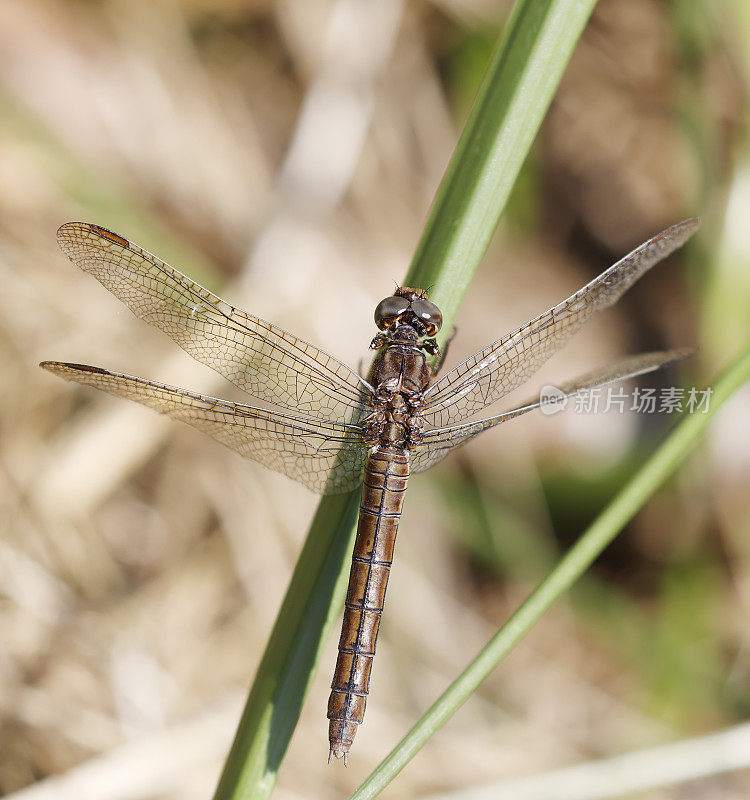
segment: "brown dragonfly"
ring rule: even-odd
[[[232,449],[323,494],[349,492],[362,484],[362,498],[337,661],[328,708],[330,756],[347,758],[358,725],[362,722],[394,545],[409,475],[429,468],[479,434],[541,406],[540,398],[479,421],[465,421],[522,384],[597,312],[613,304],[647,270],[684,243],[700,225],[697,218],[682,221],[653,237],[564,301],[475,354],[433,383],[444,358],[434,338],[441,326],[443,316],[422,290],[402,287],[377,305],[374,316],[379,332],[369,345],[378,352],[367,379],[312,345],[224,301],[126,238],[90,223],[67,223],[58,230],[58,241],[65,254],[82,269],[95,277],[137,316],[162,330],[194,358],[208,365],[250,395],[281,410],[228,401],[93,366],[45,361],[40,366],[62,377],[136,401],[205,432]],[[687,355],[682,349],[629,357],[558,387],[557,398],[569,396],[658,369]]]

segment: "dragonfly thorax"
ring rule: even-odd
[[[365,421],[365,438],[369,443],[383,446],[398,446],[406,448],[418,442],[422,424],[420,417],[423,395],[430,383],[432,372],[428,365],[419,334],[410,324],[397,324],[389,334],[387,345],[382,348],[374,363],[371,378],[375,391],[372,400],[372,409]]]

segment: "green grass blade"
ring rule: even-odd
[[[712,388],[708,413],[694,413],[685,417],[670,435],[597,518],[565,556],[418,722],[354,793],[350,800],[368,800],[378,794],[468,698],[558,598],[579,578],[651,496],[678,467],[697,444],[710,419],[727,399],[750,378],[750,344],[744,351],[720,376]]]
[[[431,297],[441,306],[447,331],[474,272],[490,240],[516,178],[595,0],[519,0],[514,8],[440,188],[405,283],[412,286],[431,287]],[[258,671],[214,800],[233,800],[269,797],[323,645],[343,602],[349,554],[359,498],[359,491],[344,497],[323,498],[319,506]],[[327,742],[321,741],[322,758]]]
[[[359,491],[325,498],[318,507],[257,672],[231,749],[215,794],[216,800],[230,798],[264,798],[269,796],[275,783],[277,773],[295,727],[321,651],[338,616],[348,577],[346,568],[353,543],[353,534],[359,503]],[[319,746],[322,763],[327,756],[328,742],[322,739],[314,744]]]
[[[471,112],[443,180],[405,281],[406,285],[430,289],[430,297],[440,307],[446,322],[442,334],[446,336],[475,271],[490,241],[507,200],[579,37],[595,5],[595,0],[520,0],[515,5],[491,60]]]

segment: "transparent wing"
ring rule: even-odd
[[[41,362],[43,368],[63,378],[100,389],[114,395],[136,401],[172,418],[186,422],[242,455],[298,481],[317,493],[332,494],[347,492],[360,484],[369,450],[361,440],[361,429],[357,426],[290,415],[223,400],[92,366],[55,362]]]
[[[643,354],[626,358],[578,377],[557,387],[550,393],[496,416],[456,426],[440,428],[428,431],[417,446],[410,450],[411,472],[421,472],[436,464],[452,451],[487,430],[540,407],[546,402],[563,404],[565,398],[651,372],[682,360],[693,352],[687,348]]]
[[[426,391],[422,417],[437,429],[475,414],[523,383],[597,312],[615,303],[629,287],[651,267],[683,244],[699,226],[698,218],[691,218],[676,224],[647,241],[608,269],[569,298],[520,328],[477,353],[448,373]]]
[[[162,330],[198,361],[206,364],[252,396],[287,409],[335,420],[357,421],[365,407],[364,396],[371,391],[366,382],[346,366],[324,352],[271,324],[237,309],[135,244],[112,232],[92,224],[75,222],[63,225],[56,234],[60,247],[73,263],[94,276],[138,317]]]

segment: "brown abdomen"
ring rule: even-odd
[[[328,707],[330,754],[346,758],[357,728],[363,720],[373,658],[399,521],[409,474],[408,454],[404,450],[384,448],[370,455],[365,471],[357,534],[355,542],[337,661]]]

